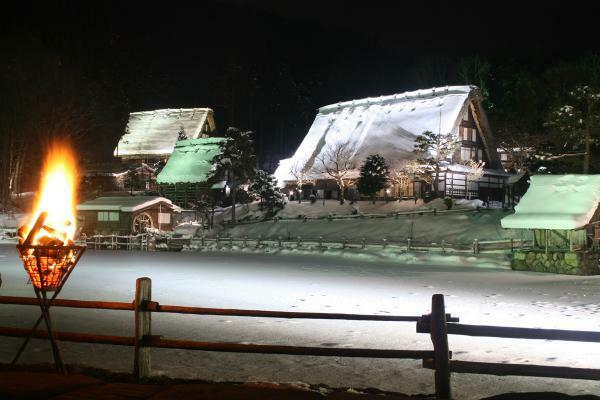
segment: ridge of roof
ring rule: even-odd
[[[463,85],[461,86],[455,86],[435,87],[427,89],[422,89],[384,96],[375,97],[371,97],[335,103],[321,107],[317,110],[322,114],[339,110],[348,107],[352,107],[368,105],[398,103],[408,101],[430,99],[452,94],[458,94],[469,95],[474,92],[479,93],[479,87],[471,85]]]

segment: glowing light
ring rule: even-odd
[[[75,222],[76,182],[77,174],[75,156],[70,146],[63,142],[55,142],[49,149],[44,163],[37,201],[30,222],[25,228],[22,237],[27,235],[42,212],[46,211],[47,217],[42,228],[36,233],[31,242],[32,245],[51,243],[40,243],[41,238],[48,238],[62,242],[53,244],[69,245],[75,235]]]

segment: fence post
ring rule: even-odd
[[[410,251],[412,246],[412,240],[409,236],[409,238],[407,238],[407,251]]]
[[[282,246],[282,237],[280,236],[278,236],[278,247],[281,248]]]
[[[441,245],[442,253],[445,253],[445,239],[442,239]]]
[[[297,239],[297,247],[301,247],[302,245],[302,240],[301,236],[298,236]]]
[[[257,239],[256,248],[260,247],[261,243],[261,241],[262,235],[259,235]]]
[[[433,215],[436,216],[437,214],[437,210],[435,207],[433,210]]]
[[[220,240],[220,236],[218,233],[216,236],[216,248],[219,248]]]
[[[243,247],[244,249],[247,245],[247,238],[248,238],[246,234],[243,239]]]
[[[345,249],[347,244],[347,240],[345,237],[342,241],[342,249]]]
[[[133,373],[137,381],[142,381],[150,377],[151,366],[151,348],[144,345],[144,339],[151,334],[151,312],[146,310],[146,302],[151,301],[151,279],[146,277],[136,279],[136,287],[134,304],[135,324],[135,348]]]
[[[362,244],[361,242],[362,246],[362,249],[365,249],[366,247],[366,239],[364,236],[361,240]]]
[[[323,248],[323,237],[321,236],[319,236],[319,248]]]
[[[229,237],[230,247],[233,248],[233,237],[231,236]]]
[[[514,251],[514,245],[513,238],[510,238],[510,245],[511,253],[515,252]]]
[[[434,294],[432,297],[432,310],[430,322],[430,334],[434,349],[435,383],[436,399],[450,399],[451,393],[449,359],[449,353],[444,296],[441,294]]]
[[[384,250],[387,246],[387,238],[384,237],[382,240],[382,243]]]
[[[479,252],[479,243],[478,239],[474,239],[473,244],[473,252],[474,254],[478,254]]]
[[[204,233],[201,237],[201,246],[204,247],[205,245],[205,238]]]

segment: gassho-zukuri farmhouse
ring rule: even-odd
[[[281,160],[274,174],[280,187],[292,189],[296,187],[298,171],[311,176],[312,186],[305,193],[315,190],[319,197],[338,198],[336,182],[318,169],[318,161],[328,150],[344,142],[352,150],[351,157],[357,168],[348,173],[347,198],[354,198],[355,187],[352,182],[359,176],[358,167],[367,156],[377,154],[382,155],[391,166],[399,166],[416,158],[413,151],[416,138],[426,132],[455,135],[458,140],[456,150],[446,159],[441,172],[439,187],[440,196],[477,197],[481,199],[504,202],[507,180],[510,174],[504,171],[482,103],[482,97],[478,88],[474,86],[448,86],[373,98],[347,101],[321,107],[309,131],[292,157]],[[390,189],[393,197],[413,196],[422,197],[433,190],[431,181],[416,178],[404,183],[396,184]],[[483,175],[473,180],[468,179],[470,171],[464,164],[469,161],[481,161],[485,163]]]

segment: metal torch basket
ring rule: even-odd
[[[79,260],[86,247],[74,245],[66,246],[45,246],[20,244],[16,246],[28,274],[32,283],[36,288],[46,292],[55,291],[60,289]]]

